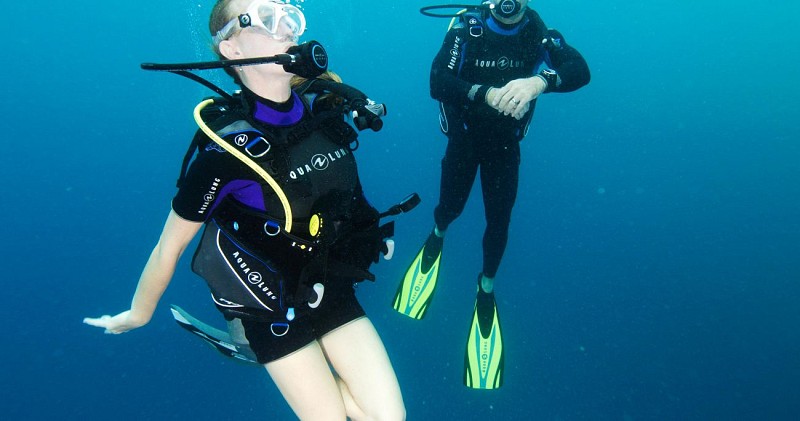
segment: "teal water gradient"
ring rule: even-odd
[[[520,187],[508,249],[494,285],[505,336],[506,368],[504,388],[491,392],[468,390],[461,384],[464,346],[470,322],[484,219],[477,189],[461,218],[450,228],[438,290],[424,321],[413,321],[392,311],[390,302],[404,270],[430,230],[437,196],[439,163],[445,146],[427,84],[430,61],[439,47],[448,22],[420,16],[422,1],[308,0],[308,39],[317,39],[329,49],[332,69],[374,98],[388,105],[384,131],[364,134],[357,154],[366,192],[381,209],[417,190],[424,203],[398,221],[395,259],[375,266],[378,282],[359,287],[360,298],[386,343],[402,386],[410,420],[622,420],[795,419],[800,411],[800,284],[800,133],[797,126],[800,64],[799,6],[794,2],[653,1],[649,2],[531,1],[532,6],[586,56],[592,71],[592,84],[575,93],[542,98],[531,131],[523,143]],[[124,310],[168,211],[181,159],[194,130],[190,111],[209,91],[180,77],[140,71],[139,62],[210,60],[204,27],[212,1],[94,2],[79,0],[34,7],[18,2],[5,6],[2,123],[4,136],[0,175],[5,182],[3,262],[5,336],[0,358],[3,419],[293,419],[290,411],[264,372],[223,359],[175,326],[166,303],[177,303],[201,319],[220,322],[204,284],[189,271],[186,258],[149,326],[117,337],[80,324],[83,317]]]

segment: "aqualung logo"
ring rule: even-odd
[[[255,285],[261,282],[263,278],[259,272],[253,272],[248,275],[248,282]]]
[[[208,191],[203,198],[204,201],[201,207],[198,211],[199,214],[203,214],[207,211],[210,204],[214,201],[219,188],[220,182],[221,184],[221,179],[215,178],[211,186]]]
[[[312,156],[312,165],[315,170],[324,170],[328,168],[329,162],[328,158],[325,155],[319,154]]]
[[[238,250],[231,254],[232,260],[230,262],[241,270],[242,274],[246,276],[247,281],[257,289],[264,293],[269,298],[274,300],[278,298],[266,284],[263,280],[261,273],[257,271],[253,271],[246,261],[244,259]]]
[[[290,178],[293,179],[309,174],[314,171],[324,171],[335,161],[349,155],[349,151],[343,147],[339,149],[325,154],[315,154],[311,159],[309,163],[298,167],[289,173]]]
[[[476,59],[473,66],[480,68],[496,68],[500,70],[504,70],[523,67],[526,63],[522,60],[512,60],[507,57],[503,56],[495,60]]]
[[[451,58],[448,64],[448,68],[453,71],[460,55],[460,45],[461,41],[462,41],[460,37],[456,36],[453,46],[450,51]]]
[[[249,139],[247,135],[245,134],[240,134],[236,136],[234,140],[235,144],[241,147],[242,147],[247,144],[247,142]]]
[[[508,68],[510,60],[506,57],[500,57],[502,58],[498,59],[498,68],[502,70],[504,70]]]

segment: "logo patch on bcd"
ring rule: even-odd
[[[236,145],[241,147],[247,144],[247,142],[249,139],[247,135],[245,134],[240,134],[235,137],[234,142]]]
[[[317,170],[323,170],[327,169],[329,165],[329,161],[328,157],[322,154],[316,154],[311,158],[312,166]]]

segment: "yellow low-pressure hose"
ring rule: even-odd
[[[282,204],[285,216],[285,225],[283,229],[287,232],[291,232],[292,226],[292,212],[290,204],[284,192],[273,178],[261,167],[237,149],[225,141],[206,125],[201,116],[201,111],[206,107],[214,103],[214,99],[206,99],[197,105],[194,110],[194,118],[199,128],[210,138],[228,152],[244,163],[264,179],[267,183],[274,191]]]

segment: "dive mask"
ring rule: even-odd
[[[240,15],[226,24],[223,28],[214,35],[213,42],[217,45],[232,36],[237,28],[258,27],[266,30],[273,39],[280,40],[290,40],[296,42],[306,29],[306,23],[304,15],[300,9],[295,6],[279,0],[256,0],[248,6],[246,13]]]

